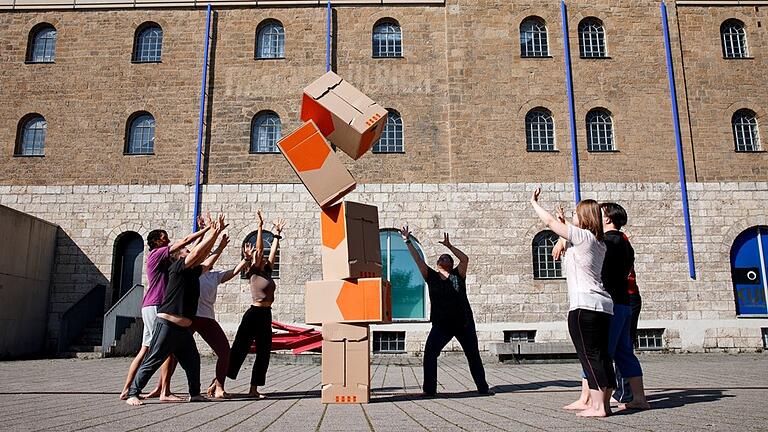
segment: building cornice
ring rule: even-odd
[[[205,8],[209,3],[214,7],[323,7],[327,6],[327,0],[213,0],[209,1],[187,0],[0,0],[0,10],[56,10],[79,9],[135,9],[158,8]],[[445,0],[334,0],[332,6],[393,6],[414,5],[445,6]]]

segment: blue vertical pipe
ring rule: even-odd
[[[327,19],[326,40],[326,72],[331,71],[331,41],[332,19],[332,15],[331,0],[328,0],[326,10]]]
[[[680,128],[676,89],[672,59],[666,3],[662,2],[660,6],[661,10],[668,76],[672,107],[672,112],[677,152],[679,176],[679,180],[681,189],[683,211],[686,236],[690,278],[695,279],[696,275],[690,221],[690,216],[688,204],[688,195]]]
[[[579,170],[577,149],[576,128],[574,100],[570,49],[566,5],[564,1],[561,1],[561,10],[563,34],[564,46],[564,52],[566,75],[566,86],[569,112],[571,150],[573,179],[575,198],[576,203],[581,202],[580,183]]]
[[[212,13],[211,4],[207,4],[206,25],[204,39],[204,57],[202,73],[198,130],[197,146],[194,200],[194,205],[192,227],[193,232],[197,230],[197,219],[200,213],[200,208],[201,190],[200,186],[201,182],[201,168],[202,148],[204,125],[205,113],[207,74],[208,70],[210,37],[211,17]]]

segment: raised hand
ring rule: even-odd
[[[552,252],[552,256],[554,260],[560,260],[562,257],[565,251],[565,245],[562,241],[558,241],[553,248]]]
[[[446,232],[444,232],[444,237],[443,241],[440,241],[439,243],[450,249],[452,246],[449,239],[449,234]]]
[[[531,198],[531,202],[538,202],[541,192],[541,188],[539,187],[533,191]]]
[[[206,228],[206,223],[204,218],[202,215],[198,215],[197,220],[197,224],[198,230],[201,230]]]
[[[409,239],[411,235],[411,232],[408,225],[404,225],[399,231],[404,241],[410,240]]]
[[[281,235],[281,233],[285,226],[285,220],[283,219],[278,219],[272,222],[273,228],[277,235]]]
[[[253,256],[254,250],[254,246],[251,242],[247,243],[243,246],[243,254],[245,259],[249,261],[251,261]]]
[[[210,227],[213,228],[213,220],[211,216],[210,211],[208,211],[206,215],[206,218],[205,225]]]
[[[225,222],[225,217],[223,213],[219,213],[216,223],[216,227],[215,225],[214,230],[220,233],[229,226]]]
[[[259,221],[259,226],[262,227],[264,222],[263,215],[261,211],[262,210],[257,210],[257,214]]]
[[[223,251],[229,243],[230,238],[229,237],[227,234],[223,234],[222,236],[218,247],[219,251]]]
[[[566,224],[565,211],[562,205],[560,205],[556,210],[556,216],[559,221]]]

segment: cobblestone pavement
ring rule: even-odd
[[[420,399],[421,366],[418,358],[379,358],[372,367],[373,399],[368,405],[322,405],[319,400],[320,368],[318,364],[291,364],[279,358],[271,365],[265,390],[271,396],[264,400],[238,399],[197,404],[148,402],[144,407],[132,408],[117,399],[130,359],[121,358],[89,360],[68,359],[0,362],[0,430],[15,431],[55,430],[59,431],[92,430],[126,431],[141,430],[179,431],[195,430],[302,431],[489,431],[502,430],[519,431],[538,430],[557,431],[612,430],[683,431],[725,431],[768,430],[768,354],[724,355],[660,355],[642,356],[648,396],[653,409],[649,411],[617,414],[607,419],[581,419],[561,410],[562,406],[576,398],[579,390],[579,368],[577,364],[502,364],[486,359],[488,380],[498,393],[493,397],[479,397],[473,391],[469,372],[462,357],[451,355],[441,357],[439,375],[441,396],[433,399]],[[247,391],[250,366],[247,362],[239,378],[227,386],[232,393]],[[186,388],[184,372],[178,369],[172,387],[182,394]],[[214,358],[203,358],[203,383],[212,377]]]

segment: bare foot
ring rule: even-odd
[[[161,389],[158,387],[144,397],[144,398],[148,398],[147,399],[160,397],[161,393]]]
[[[120,400],[127,400],[128,398],[128,393],[129,389],[125,388],[127,389],[123,389],[119,396]]]
[[[587,409],[576,414],[576,416],[583,417],[607,417],[609,413],[608,413],[603,409],[596,409],[591,407]]]
[[[248,397],[260,399],[265,399],[266,397],[266,395],[260,393],[260,392],[253,390],[251,390],[247,395]]]
[[[129,398],[126,401],[127,404],[131,406],[138,406],[143,405],[143,402],[137,397],[134,396]]]
[[[188,402],[209,402],[209,399],[201,395],[196,395],[198,396],[193,396],[189,398]]]
[[[621,410],[646,410],[650,409],[650,405],[646,402],[637,402],[633,401],[625,404],[619,404],[618,409]]]
[[[570,404],[563,407],[563,409],[573,411],[580,411],[589,409],[591,407],[589,403],[581,400],[581,399],[578,400]]]
[[[213,395],[214,398],[219,399],[231,399],[232,395],[228,393],[222,388],[223,389],[216,389]]]
[[[182,398],[173,394],[167,394],[169,395],[164,395],[160,396],[160,401],[163,402],[183,402],[186,400]]]

